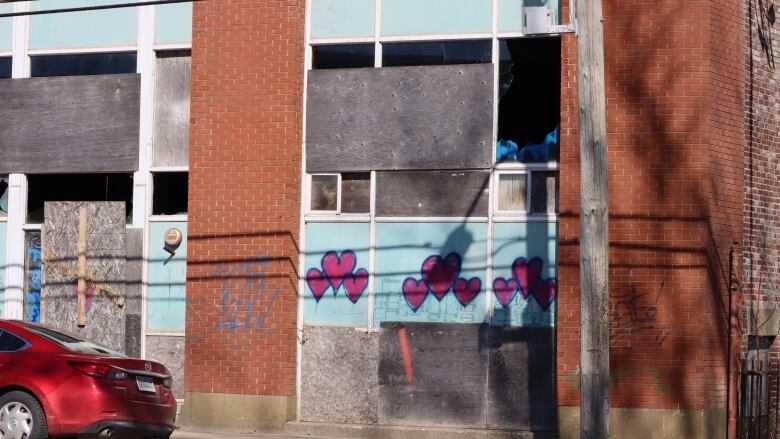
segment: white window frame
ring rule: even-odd
[[[530,177],[531,173],[529,170],[503,171],[496,171],[494,174],[495,181],[494,182],[495,192],[493,209],[495,215],[502,215],[500,214],[519,216],[529,216],[530,212],[530,202],[531,190],[530,185],[531,179]],[[526,193],[525,204],[524,209],[519,210],[503,209],[500,208],[500,185],[501,177],[507,175],[523,175],[525,179],[526,187],[525,185]]]

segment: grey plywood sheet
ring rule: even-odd
[[[142,314],[142,307],[141,288],[143,264],[143,228],[130,228],[126,230],[126,246],[127,250],[126,259],[126,293],[125,308],[127,314]]]
[[[188,52],[183,52],[178,52],[158,54],[155,67],[153,164],[158,167],[171,166],[188,166],[190,107],[191,59]]]
[[[182,336],[146,336],[146,358],[164,364],[171,373],[173,380],[173,386],[172,388],[175,398],[184,398],[184,356],[185,338]]]
[[[551,327],[491,327],[490,332],[490,355],[489,362],[487,427],[497,429],[553,430],[557,428],[557,407],[555,389],[555,330]]]
[[[135,172],[138,166],[140,75],[135,74],[57,77],[0,80],[0,152],[0,173],[66,173],[89,172]]]
[[[377,371],[379,334],[366,332],[344,327],[305,327],[302,351],[302,363],[300,403],[300,417],[301,421],[338,423],[369,424],[377,422],[378,391]]]
[[[493,65],[475,65],[424,66],[365,69],[314,70],[309,72],[306,135],[306,165],[309,172],[366,170],[463,169],[487,168],[491,165],[493,118]]]
[[[485,428],[488,355],[487,338],[487,325],[474,324],[394,323],[383,323],[380,332],[380,360],[378,372],[380,388],[379,403],[379,422],[383,424],[452,427]],[[404,333],[411,360],[411,376],[407,373],[402,346]]]
[[[125,206],[123,202],[46,202],[44,208],[44,221],[42,233],[43,276],[41,298],[41,322],[77,334],[115,350],[124,351],[126,339],[125,303],[126,257]],[[77,314],[76,288],[78,276],[78,246],[79,210],[83,205],[87,210],[87,326],[79,329],[76,324]]]
[[[487,217],[488,213],[488,189],[490,176],[488,171],[382,171],[377,173],[376,198],[376,211],[378,216],[454,216],[458,217],[475,216]]]

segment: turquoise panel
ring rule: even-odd
[[[479,323],[484,322],[486,313],[485,297],[487,250],[487,224],[433,223],[381,223],[377,225],[376,246],[376,280],[377,292],[375,318],[377,324],[383,321],[450,322]]]
[[[0,222],[0,318],[4,317],[5,301],[5,291],[6,277],[5,279],[6,267],[6,234],[7,226],[6,222]]]
[[[12,18],[2,18],[0,21],[0,51],[12,51]],[[9,13],[13,12],[13,6],[9,4],[0,5],[0,13]]]
[[[557,24],[561,24],[561,4],[560,0],[499,0],[498,28],[499,32],[523,32],[524,22],[523,6],[533,7],[545,6],[552,10],[554,18],[553,22]]]
[[[555,326],[555,306],[557,302],[557,223],[497,223],[494,227],[493,295],[494,299],[493,324],[500,326],[504,325],[523,326]]]
[[[30,17],[30,49],[36,49],[125,46],[135,46],[137,42],[137,8],[127,8],[55,14],[34,15]],[[39,0],[32,3],[32,10],[40,10],[101,5],[121,3],[127,3],[127,0]]]
[[[356,37],[373,37],[375,30],[375,0],[312,0],[311,13],[311,38]]]
[[[369,223],[312,223],[306,225],[306,253],[305,262],[306,284],[304,298],[304,324],[365,326],[368,322],[368,301]]]
[[[151,330],[184,330],[185,322],[187,235],[187,222],[156,222],[150,223],[149,234],[149,240],[147,306],[147,327]],[[165,232],[170,228],[177,228],[183,233],[183,241],[173,257],[163,249]]]
[[[484,33],[490,33],[492,29],[492,0],[382,0],[382,22],[381,32],[383,36],[427,34]]]
[[[175,4],[160,5],[156,6],[155,42],[160,44],[179,43],[189,43],[192,39],[192,3],[179,3]]]

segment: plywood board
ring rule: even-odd
[[[493,68],[491,64],[473,65],[426,66],[360,69],[312,70],[308,78],[306,167],[309,172],[377,170],[456,169],[485,169],[491,166],[493,118]]]
[[[403,217],[416,216],[486,217],[488,213],[488,191],[490,175],[488,171],[382,171],[377,173],[376,198],[376,206],[377,216]]]
[[[362,331],[347,327],[308,327],[304,327],[304,343],[302,348],[301,401],[300,420],[314,422],[368,424],[377,422],[378,387],[377,374],[379,334]]]
[[[82,336],[117,351],[125,351],[125,310],[126,252],[125,207],[123,202],[46,202],[44,209],[44,222],[42,230],[43,279],[41,297],[41,322]],[[87,313],[87,325],[83,328],[78,328],[76,322],[77,306],[76,295],[79,223],[79,209],[83,205],[87,210]]]
[[[0,100],[3,104],[0,113],[0,173],[67,173],[90,172],[132,172],[138,169],[140,74],[120,74],[116,75],[4,79],[0,80]]]
[[[487,324],[383,323],[380,330],[379,397],[379,422],[385,424],[450,427],[485,428],[488,353],[487,340]]]
[[[190,106],[191,58],[188,52],[176,52],[157,56],[155,67],[153,164],[158,167],[173,166],[183,167],[188,165]]]

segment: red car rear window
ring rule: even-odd
[[[107,355],[119,357],[126,357],[121,353],[113,350],[109,348],[87,340],[77,336],[60,331],[38,325],[25,325],[25,329],[30,331],[75,352],[90,354]]]

